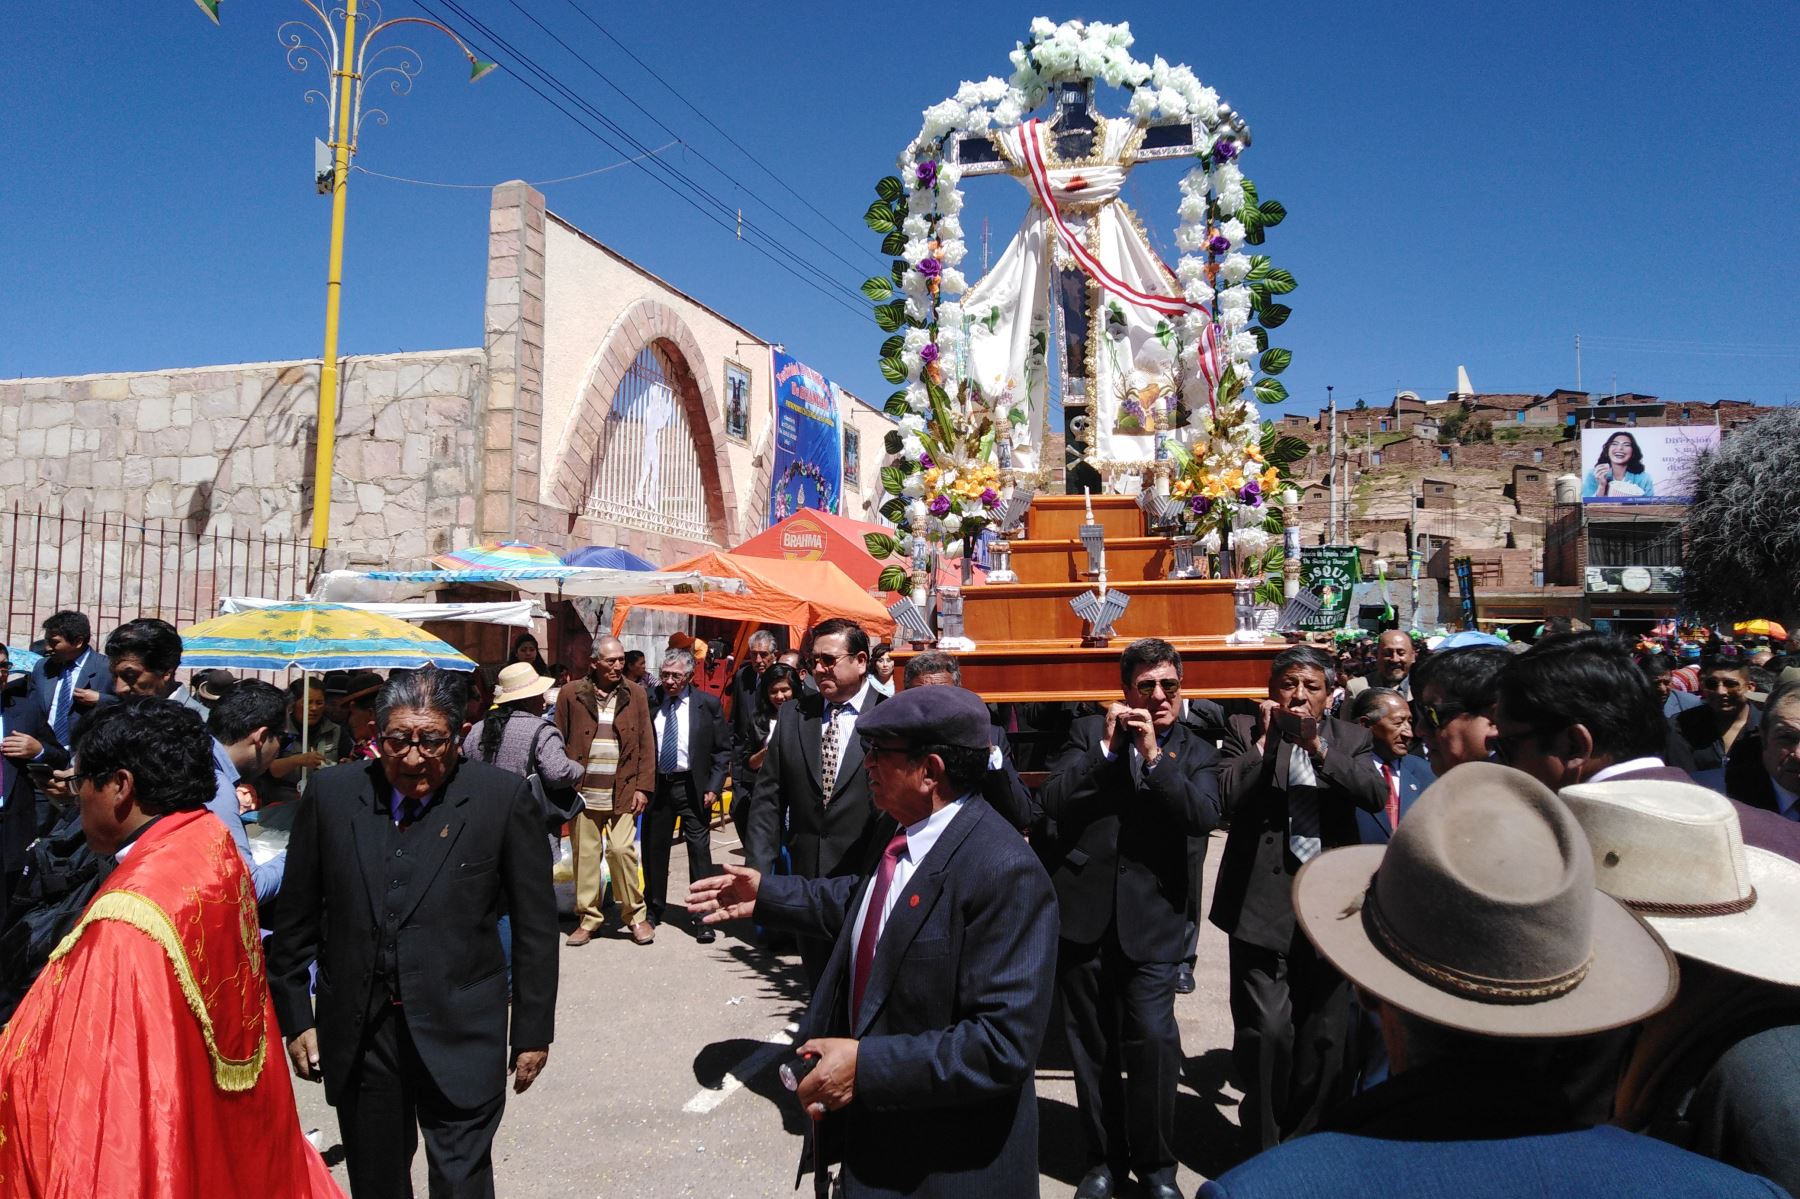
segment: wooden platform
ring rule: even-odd
[[[1266,695],[1270,662],[1286,644],[1228,645],[1225,638],[1234,628],[1234,582],[1214,579],[1172,580],[1166,577],[1173,549],[1169,538],[1146,535],[1143,514],[1133,497],[1097,496],[1092,498],[1094,520],[1106,530],[1109,588],[1130,594],[1132,600],[1107,647],[1082,647],[1084,624],[1068,605],[1070,599],[1095,585],[1085,574],[1088,557],[1077,536],[1087,511],[1083,496],[1036,497],[1027,514],[1025,538],[1012,541],[1012,566],[1020,582],[971,586],[964,593],[964,625],[977,650],[957,654],[965,685],[991,702],[1108,700],[1120,696],[1119,655],[1135,639],[1151,635],[1170,640],[1183,654],[1185,694],[1224,698],[1256,698]],[[910,654],[898,646],[895,656],[902,666]]]

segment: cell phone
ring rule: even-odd
[[[37,762],[26,763],[25,769],[34,788],[41,791],[47,788],[51,782],[54,771],[53,767],[47,763]]]
[[[1317,721],[1311,717],[1301,717],[1289,711],[1283,710],[1276,714],[1277,723],[1284,737],[1290,741],[1301,742],[1313,740],[1317,735],[1318,728]]]
[[[779,1068],[778,1075],[785,1088],[796,1092],[801,1082],[818,1064],[818,1055],[810,1053],[799,1054],[793,1061],[783,1063]]]

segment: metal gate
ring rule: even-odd
[[[681,399],[675,392],[665,351],[649,344],[640,351],[616,389],[596,449],[585,514],[606,522],[703,542],[713,542],[703,471]]]
[[[305,590],[308,554],[304,543],[292,538],[197,532],[181,520],[134,521],[118,516],[65,513],[41,507],[0,509],[0,629],[7,643],[23,646],[39,636],[41,622],[56,610],[72,609],[88,615],[98,643],[116,625],[138,617],[157,617],[181,627],[217,614],[219,598],[228,594],[292,600]]]

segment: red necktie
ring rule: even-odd
[[[871,969],[888,894],[900,855],[906,851],[906,832],[901,828],[888,842],[872,886],[857,946],[854,968],[852,1019],[860,1018],[860,1010]]]
[[[1399,808],[1400,794],[1398,774],[1390,763],[1383,762],[1381,766],[1388,785],[1388,797],[1386,807],[1386,813],[1389,821],[1390,831],[1397,828],[1397,824],[1400,817]]]

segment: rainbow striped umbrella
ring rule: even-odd
[[[215,617],[181,630],[183,666],[195,669],[220,668],[279,671],[297,667],[311,671],[416,669],[427,665],[454,671],[473,671],[476,664],[442,640],[404,621],[336,603],[296,602]]]
[[[484,543],[433,557],[431,561],[439,570],[450,571],[510,572],[565,569],[565,564],[555,553],[541,546],[514,541]]]

